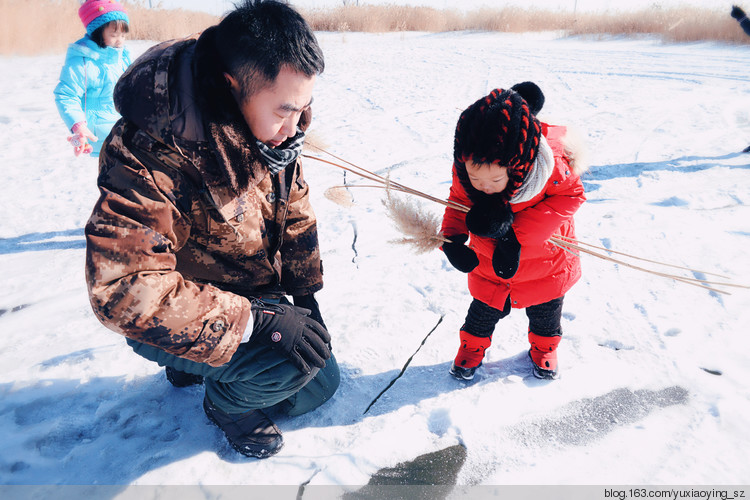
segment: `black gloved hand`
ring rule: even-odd
[[[474,234],[485,237],[494,238],[498,238],[506,234],[511,227],[513,220],[513,213],[508,203],[501,205],[490,203],[480,203],[472,206],[466,216],[466,224],[469,231]]]
[[[733,5],[731,12],[731,16],[736,19],[738,20],[742,19],[746,15],[744,11],[739,7],[735,5]]]
[[[493,269],[498,276],[503,279],[510,279],[516,274],[519,264],[521,247],[512,228],[505,235],[497,239],[496,247],[493,253],[492,261]]]
[[[478,258],[473,250],[464,244],[468,239],[468,234],[460,234],[446,237],[450,242],[443,243],[442,248],[450,263],[458,270],[465,273],[471,272],[479,263]]]
[[[250,342],[258,342],[279,351],[283,355],[287,357],[299,370],[305,373],[311,373],[311,366],[323,369],[326,360],[330,358],[331,354],[326,344],[330,342],[331,338],[327,330],[316,321],[308,316],[311,311],[286,304],[272,304],[264,302],[258,299],[253,299],[251,309],[254,322]]]
[[[293,296],[293,301],[295,306],[310,310],[310,317],[319,323],[325,328],[327,328],[322,318],[318,303],[313,294],[309,294],[307,295],[301,295]]]

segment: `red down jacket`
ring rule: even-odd
[[[547,239],[555,233],[575,239],[575,232],[573,216],[585,200],[584,188],[578,172],[571,168],[571,162],[564,149],[565,127],[543,124],[543,133],[554,154],[555,162],[553,171],[542,191],[529,201],[511,205],[514,215],[513,229],[521,246],[520,261],[517,273],[510,280],[503,280],[495,274],[491,262],[496,240],[471,234],[469,244],[478,256],[479,264],[468,276],[468,286],[472,297],[502,311],[509,294],[513,308],[522,308],[543,303],[562,296],[577,282],[581,275],[581,269],[579,257],[550,243]],[[465,213],[448,207],[443,218],[442,231],[445,236],[468,233],[465,221]],[[459,181],[454,165],[450,199],[468,207],[473,205]]]

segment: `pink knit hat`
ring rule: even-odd
[[[129,19],[123,6],[115,0],[86,0],[79,9],[78,14],[86,30],[87,34],[91,35],[95,30],[111,21],[118,20],[122,20],[129,24]]]

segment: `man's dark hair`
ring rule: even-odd
[[[324,71],[324,60],[322,52],[310,27],[298,12],[285,3],[275,0],[245,0],[219,23],[216,30],[215,47],[223,65],[240,84],[242,97],[246,98],[275,81],[281,68],[285,66],[311,77]]]

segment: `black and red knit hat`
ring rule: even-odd
[[[534,163],[538,151],[542,133],[542,127],[532,111],[540,111],[545,98],[538,86],[531,82],[524,82],[507,90],[496,89],[471,105],[461,114],[456,127],[454,146],[454,160],[459,179],[471,198],[483,198],[483,194],[471,186],[464,163],[469,160],[476,164],[497,163],[508,168],[509,183],[501,195],[506,200],[510,200],[521,186]],[[523,96],[528,97],[532,104],[526,101]]]

